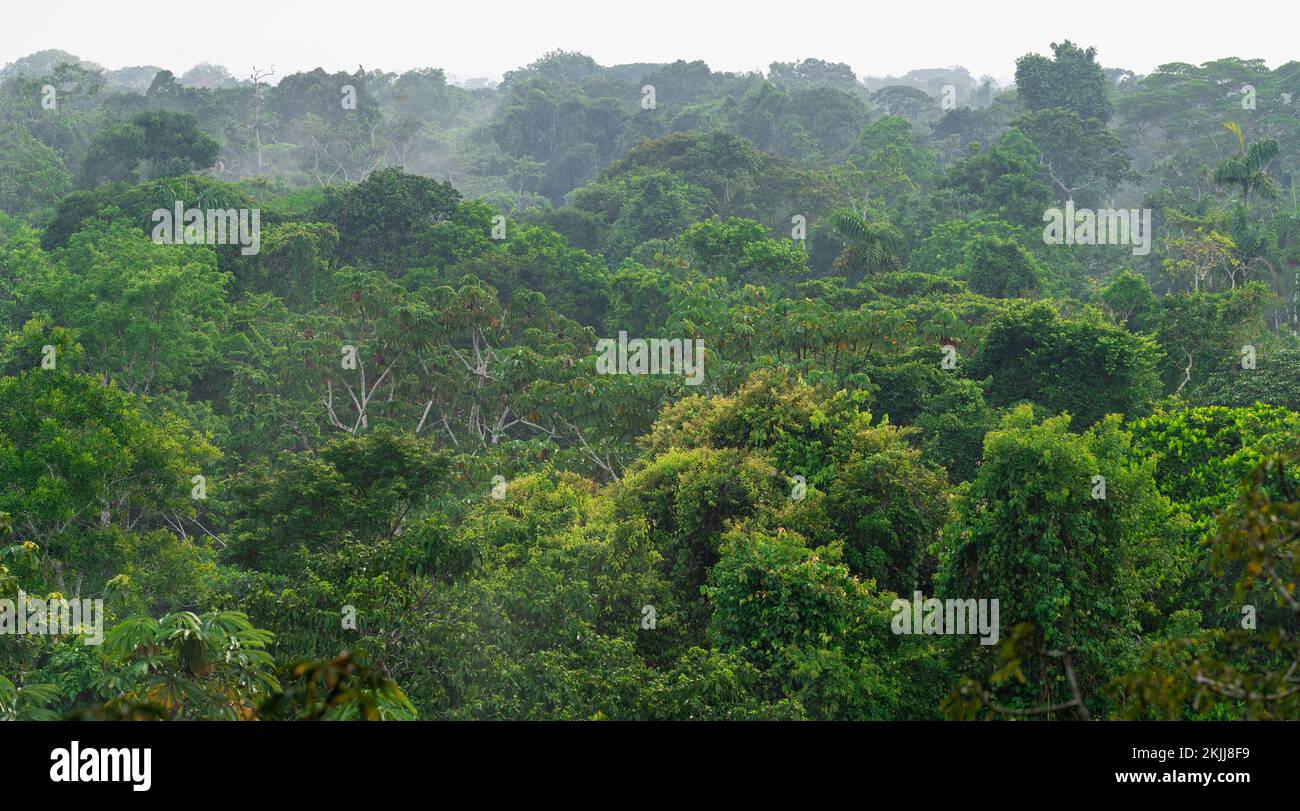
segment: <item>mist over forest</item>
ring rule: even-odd
[[[1220,720],[1300,719],[1300,201],[1300,61],[1271,68],[1248,54],[1133,73],[1089,43],[1025,43],[1009,84],[953,65],[876,78],[815,57],[745,73],[713,71],[704,61],[602,65],[580,52],[552,51],[496,79],[450,76],[439,67],[276,74],[273,65],[197,65],[179,75],[151,65],[102,66],[61,50],[41,50],[0,68],[0,719]]]

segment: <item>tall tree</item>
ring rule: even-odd
[[[1114,112],[1109,96],[1110,84],[1096,58],[1097,51],[1095,47],[1083,49],[1068,40],[1058,43],[1051,43],[1052,59],[1033,53],[1020,57],[1016,63],[1015,79],[1018,95],[1023,104],[1032,111],[1060,108],[1069,110],[1084,118],[1091,118],[1105,124]]]

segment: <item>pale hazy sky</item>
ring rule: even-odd
[[[1049,43],[1065,39],[1098,47],[1102,64],[1145,73],[1166,61],[1202,62],[1222,57],[1263,58],[1272,68],[1300,56],[1300,5],[1293,0],[1272,0],[1260,5],[1199,0],[991,0],[896,0],[886,3],[857,0],[607,0],[592,2],[569,0],[459,0],[453,3],[382,0],[222,0],[143,3],[120,0],[3,0],[0,9],[0,65],[42,48],[61,48],[110,68],[151,63],[180,73],[199,62],[216,62],[243,78],[251,65],[275,67],[277,77],[318,66],[328,69],[441,67],[461,78],[499,75],[556,48],[585,52],[601,64],[703,59],[715,70],[765,70],[769,63],[813,57],[849,64],[859,76],[899,74],[911,69],[963,65],[977,76],[1011,77],[1015,58],[1029,51],[1049,53]]]

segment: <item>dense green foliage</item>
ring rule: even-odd
[[[1095,50],[1064,42],[1017,60],[1015,88],[976,81],[960,68],[860,81],[847,66],[806,59],[753,74],[717,73],[701,62],[603,67],[581,54],[554,51],[492,86],[458,87],[437,69],[234,78],[214,65],[184,77],[146,68],[106,72],[61,52],[39,53],[0,70],[0,597],[103,599],[104,644],[84,646],[77,635],[0,634],[0,718],[548,719],[1221,718],[1300,717],[1300,503],[1294,471],[1300,463],[1300,120],[1288,106],[1300,69],[1241,59],[1163,66],[1147,77],[1103,68]],[[1146,209],[1146,246],[1044,238],[1050,209]],[[899,632],[898,601],[998,600],[1000,634]],[[193,235],[188,220],[160,239],[159,214],[256,211],[257,241]],[[633,342],[670,338],[685,356],[636,374]],[[1240,104],[1241,84],[1256,88],[1258,104]]]

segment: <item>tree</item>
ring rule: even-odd
[[[1257,403],[1264,403],[1285,408],[1300,414],[1300,378],[1294,372],[1300,364],[1300,350],[1280,345],[1259,351],[1255,367],[1250,369],[1242,368],[1240,353],[1234,358],[1237,362],[1222,368],[1215,369],[1198,378],[1187,393],[1188,399],[1194,402],[1236,408],[1245,408]]]
[[[1149,330],[1156,306],[1156,299],[1149,283],[1142,277],[1130,270],[1126,269],[1116,274],[1102,291],[1102,300],[1106,308],[1117,323],[1133,332]]]
[[[673,584],[687,614],[687,627],[699,630],[707,620],[707,608],[697,599],[713,565],[717,562],[723,533],[731,521],[757,514],[764,504],[775,504],[781,496],[776,470],[759,457],[733,449],[700,448],[663,454],[630,471],[620,487],[618,511],[619,516],[641,515],[651,524],[651,540],[662,557],[665,577]]]
[[[253,85],[254,100],[253,123],[252,127],[256,146],[256,164],[259,175],[263,170],[263,161],[262,116],[265,93],[263,89],[264,81],[274,75],[273,70],[259,69],[254,65],[248,79]]]
[[[1042,273],[1036,259],[1013,238],[1003,239],[995,235],[975,237],[966,245],[964,267],[972,290],[979,294],[998,298],[1023,297],[1036,290],[1040,286]]]
[[[1250,476],[1256,466],[1272,453],[1283,451],[1300,429],[1300,415],[1284,408],[1256,403],[1234,408],[1220,406],[1190,407],[1180,404],[1135,421],[1131,425],[1135,449],[1157,458],[1156,477],[1162,491],[1177,501],[1188,505],[1193,515],[1201,517],[1206,526],[1214,526],[1214,516],[1229,506],[1236,496],[1239,484]]]
[[[675,237],[706,212],[711,195],[707,190],[695,185],[684,183],[668,172],[656,171],[627,179],[624,200],[609,230],[608,246],[613,257],[624,258],[637,246],[650,240]]]
[[[738,283],[771,284],[808,272],[806,254],[790,240],[771,240],[759,222],[738,218],[731,218],[726,220],[708,219],[692,225],[682,235],[681,240],[691,254],[694,265],[707,274],[721,276]]]
[[[1040,152],[1040,165],[1056,189],[1069,201],[1083,194],[1088,199],[1099,199],[1111,194],[1121,183],[1139,178],[1130,168],[1131,160],[1119,138],[1096,119],[1082,116],[1070,110],[1048,109],[1030,113],[1015,119],[1012,124],[1028,136]]]
[[[67,369],[76,363],[73,353],[62,356],[56,369],[42,369],[39,345],[29,357],[29,369],[0,379],[0,479],[7,483],[0,495],[0,510],[10,514],[18,537],[35,544],[40,555],[33,586],[66,594],[94,593],[135,559],[133,534],[166,527],[181,535],[202,531],[194,489],[194,476],[212,472],[219,452],[190,426],[171,414],[146,415],[143,402],[113,385]],[[149,556],[157,543],[144,543],[137,551]]]
[[[31,307],[56,323],[75,328],[88,353],[89,365],[130,392],[146,395],[164,390],[184,390],[213,362],[225,307],[225,290],[230,278],[217,270],[215,257],[206,246],[156,245],[130,225],[120,220],[109,224],[96,223],[73,235],[69,246],[53,269],[41,276],[23,279],[19,286]]]
[[[922,460],[945,469],[951,482],[968,481],[978,469],[985,434],[996,426],[996,417],[985,401],[983,391],[976,382],[953,375],[932,358],[870,366],[868,373],[874,388],[869,403],[872,416],[893,426],[913,426],[920,430],[919,443],[915,434],[908,431],[906,437],[922,447]],[[952,340],[957,330],[947,324],[936,328],[940,339]]]
[[[887,221],[868,221],[846,212],[837,212],[831,219],[836,232],[846,245],[835,261],[835,269],[849,277],[867,276],[902,269],[900,254],[904,247],[904,234]]]
[[[1161,262],[1165,273],[1175,279],[1191,277],[1193,293],[1200,293],[1201,285],[1208,279],[1212,284],[1214,271],[1219,270],[1229,276],[1235,288],[1235,276],[1240,263],[1235,256],[1236,245],[1231,238],[1213,230],[1208,231],[1203,227],[1197,227],[1193,233],[1184,232],[1180,235],[1169,239],[1167,243],[1169,255]]]
[[[1110,119],[1114,108],[1109,98],[1110,84],[1096,58],[1097,49],[1091,46],[1085,50],[1067,40],[1060,43],[1051,43],[1052,59],[1036,54],[1028,54],[1019,58],[1016,63],[1015,78],[1018,97],[1030,111],[1036,111],[1060,108],[1072,111],[1082,118],[1090,118],[1104,124]]]
[[[1223,124],[1235,137],[1238,144],[1238,154],[1222,160],[1215,169],[1214,182],[1222,186],[1234,186],[1240,190],[1242,205],[1249,205],[1251,193],[1264,200],[1277,199],[1280,189],[1278,182],[1267,171],[1268,164],[1277,156],[1279,149],[1277,141],[1270,139],[1257,141],[1247,146],[1240,126],[1235,122],[1230,121]]]
[[[809,59],[798,62],[771,62],[768,77],[774,84],[830,84],[849,89],[857,89],[857,78],[849,65],[841,63],[829,63],[819,59]]]
[[[920,121],[925,114],[936,110],[935,100],[923,90],[903,85],[895,85],[881,88],[872,94],[873,106],[882,109],[886,116],[897,116],[912,121]]]
[[[906,119],[891,115],[876,119],[862,131],[858,139],[859,145],[866,156],[863,166],[868,187],[874,193],[881,194],[892,203],[901,195],[916,191],[922,186],[929,186],[935,175],[934,156],[928,149],[918,147],[913,127]]]
[[[1165,356],[1163,375],[1166,385],[1176,393],[1180,393],[1193,379],[1201,380],[1205,373],[1240,365],[1242,347],[1263,331],[1262,314],[1267,292],[1262,284],[1253,282],[1236,289],[1222,293],[1174,293],[1161,298],[1155,320],[1155,336]]]
[[[49,75],[60,66],[66,64],[97,70],[98,66],[71,53],[60,49],[44,49],[22,57],[0,69],[0,78],[5,80],[17,76],[33,76],[37,77]]]
[[[905,594],[922,587],[922,563],[948,516],[948,495],[944,475],[921,461],[921,452],[908,444],[915,430],[899,430],[885,423],[867,428],[859,424],[853,431],[840,431],[832,447],[829,469],[837,472],[832,479],[827,470],[817,471],[812,479],[826,494],[821,507],[835,528],[834,537],[844,539],[844,560],[854,574],[864,580],[872,580],[891,591]]]
[[[283,454],[272,467],[256,466],[243,470],[231,485],[231,506],[235,511],[225,557],[247,568],[275,572],[293,572],[312,565],[310,559],[351,540],[380,543],[398,538],[431,500],[447,475],[447,460],[410,435],[379,428],[362,436],[339,435],[320,450],[320,455]]]
[[[402,268],[404,261],[412,257],[414,244],[435,223],[446,221],[453,215],[461,196],[450,184],[407,173],[394,166],[374,173],[358,184],[341,188],[328,188],[316,215],[320,221],[335,225],[340,236],[339,251],[343,260],[357,264],[368,264],[392,273]]]
[[[796,700],[812,719],[862,719],[927,716],[925,693],[944,678],[935,661],[909,638],[888,634],[891,594],[878,592],[871,584],[858,581],[839,560],[835,548],[808,548],[797,534],[781,531],[771,533],[740,526],[726,533],[720,558],[705,592],[716,607],[710,622],[710,635],[722,650],[736,653],[764,673],[760,687],[768,697],[782,696]]]
[[[1144,561],[1165,559],[1177,537],[1166,528],[1175,510],[1154,486],[1151,461],[1132,458],[1129,436],[1119,429],[1119,418],[1109,418],[1083,433],[1070,432],[1068,416],[1035,422],[1029,407],[1019,407],[986,437],[983,463],[959,509],[961,517],[954,536],[948,539],[940,579],[941,594],[999,600],[1002,627],[1031,624],[1031,655],[1020,665],[1025,682],[1006,699],[1013,707],[1052,706],[1072,689],[1052,660],[1051,651],[1070,655],[1084,701],[1094,714],[1105,706],[1101,687],[1136,662],[1139,624],[1134,610],[1141,592],[1154,586],[1139,577]]]
[[[1300,604],[1295,595],[1293,560],[1300,542],[1300,494],[1295,477],[1296,447],[1276,449],[1261,460],[1241,484],[1236,501],[1223,513],[1220,528],[1213,541],[1213,553],[1220,572],[1232,565],[1238,572],[1232,601],[1243,610],[1233,613],[1234,625],[1175,636],[1154,646],[1143,662],[1117,682],[1115,693],[1124,699],[1125,717],[1175,719],[1214,717],[1221,714],[1249,719],[1284,719],[1300,713],[1300,692],[1296,676],[1300,655],[1295,629]],[[1265,626],[1236,621],[1248,613],[1252,616],[1259,610]]]
[[[211,89],[219,87],[234,86],[237,82],[227,68],[221,65],[205,62],[194,66],[179,78],[180,83],[186,86]]]
[[[123,181],[131,182],[184,174],[193,170],[210,168],[216,161],[220,148],[216,140],[198,128],[195,118],[187,113],[158,110],[136,114],[129,121],[110,126],[94,138],[81,169],[80,184],[89,189],[106,182]]]
[[[958,212],[964,214],[981,211],[998,216],[1020,226],[1041,227],[1043,212],[1054,203],[1051,188],[1040,179],[1040,153],[1035,145],[1020,129],[1011,128],[992,146],[954,164],[940,185],[955,193]]]
[[[1079,429],[1088,427],[1110,413],[1139,416],[1148,409],[1161,390],[1156,368],[1161,353],[1152,338],[1132,334],[1104,322],[1097,314],[1080,320],[1062,319],[1048,303],[1040,302],[1032,304],[1016,304],[994,321],[971,362],[969,373],[976,379],[992,377],[985,389],[991,405],[1004,406],[1028,400],[1054,413],[1070,413]]]
[[[0,211],[17,216],[25,216],[56,202],[69,187],[70,177],[59,154],[38,141],[22,126],[0,122]]]

